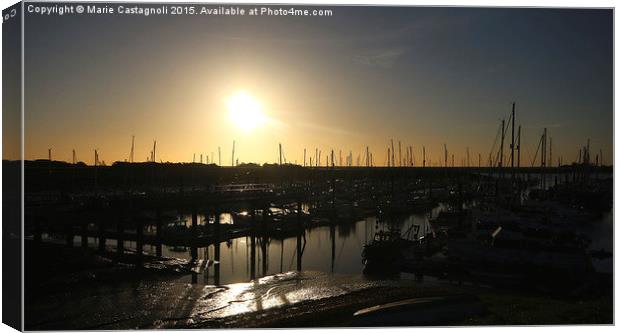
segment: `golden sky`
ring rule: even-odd
[[[239,162],[277,162],[280,142],[288,162],[302,163],[304,147],[311,157],[320,148],[323,159],[332,149],[345,155],[351,150],[355,158],[369,146],[376,165],[384,165],[390,140],[412,146],[419,166],[424,145],[432,165],[442,158],[444,142],[459,166],[469,146],[472,164],[477,165],[478,155],[486,162],[502,118],[508,118],[513,100],[517,102],[517,124],[523,125],[523,164],[529,165],[545,126],[553,140],[554,162],[561,155],[566,163],[575,160],[579,148],[591,137],[592,151],[612,156],[612,11],[579,10],[418,8],[334,7],[334,17],[310,18],[141,18],[117,16],[69,17],[26,17],[25,123],[26,127],[25,158],[47,158],[48,147],[53,150],[53,159],[70,161],[73,148],[79,160],[93,164],[95,148],[106,163],[129,159],[132,134],[135,138],[135,161],[147,160],[153,143],[157,139],[157,161],[191,162],[194,154],[215,155],[221,146],[223,165],[230,165],[233,139]],[[245,118],[252,117],[253,107],[237,107],[236,116],[231,118],[230,99],[242,93],[260,106],[261,124],[248,131]]]

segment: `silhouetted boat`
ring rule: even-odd
[[[364,267],[364,273],[384,272],[395,271],[399,270],[399,264],[402,259],[404,252],[413,251],[416,242],[402,238],[400,234],[399,230],[392,229],[387,231],[381,230],[376,232],[372,241],[364,246],[362,256]]]
[[[353,317],[353,326],[383,326],[406,325],[428,325],[449,323],[485,313],[486,309],[477,297],[466,295],[454,295],[456,296],[416,298],[403,300],[374,306],[362,309],[354,313]]]
[[[362,257],[365,274],[386,273],[395,273],[400,271],[404,266],[422,259],[430,250],[435,248],[436,242],[431,241],[436,238],[428,238],[428,234],[433,234],[432,228],[425,228],[420,235],[420,225],[411,225],[403,237],[400,232],[400,229],[393,224],[386,230],[383,229],[376,232],[371,242],[365,245],[362,252]]]

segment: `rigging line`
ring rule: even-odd
[[[525,147],[525,152],[527,153],[527,157],[530,158],[531,161],[532,157],[531,153],[532,149],[527,148],[532,146],[530,146],[525,144],[522,144],[522,147]],[[534,158],[536,157],[535,155]]]
[[[494,149],[496,145],[498,137],[502,131],[502,129],[505,134],[511,124],[512,118],[512,114],[511,112],[508,119],[509,120],[505,122],[505,126],[503,129],[501,124],[499,128],[499,130],[496,136],[496,143],[495,141],[491,151],[491,155],[493,155]],[[493,165],[498,164],[498,162],[500,158],[500,153],[498,150],[497,159],[493,164]]]
[[[512,113],[510,113],[508,121],[506,123],[506,127],[504,129],[505,134],[508,129],[510,124],[510,123],[512,120]]]
[[[525,148],[523,152],[527,154],[527,156],[531,161],[532,157],[531,152],[532,150],[527,148],[529,147],[523,144],[520,146],[523,148]],[[525,160],[525,156],[524,155],[522,159]]]
[[[536,159],[538,155],[538,152],[541,146],[543,140],[542,136],[541,139],[539,141],[538,148],[537,146],[536,152],[534,156],[534,160],[533,158],[531,166],[533,167],[535,163]],[[541,158],[542,160],[542,155]]]
[[[492,160],[492,165],[493,167],[498,166],[499,166],[500,153],[499,149],[494,156]]]
[[[532,149],[530,149],[531,147],[532,146],[527,143],[526,143],[522,140],[521,145],[520,143],[519,149],[521,149],[522,155],[522,159],[524,162],[526,157],[532,160],[532,156],[531,153]],[[523,139],[523,136],[525,129],[523,126],[520,134],[520,138]],[[523,155],[526,154],[527,154],[527,156]]]
[[[497,144],[499,137],[501,133],[501,125],[500,125],[495,137],[490,153],[491,156],[493,156],[495,151],[495,148]]]

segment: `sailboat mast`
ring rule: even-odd
[[[503,158],[504,152],[503,147],[504,149],[505,130],[504,125],[505,127],[505,121],[506,120],[502,119],[501,126],[501,141],[500,150],[499,155],[500,153],[499,160],[499,166],[500,168],[503,167]]]
[[[512,108],[512,113],[511,132],[511,146],[510,144],[511,152],[511,168],[514,168],[514,160],[515,140],[515,104],[513,101]]]
[[[519,125],[518,130],[518,136],[517,134],[518,139],[517,144],[517,168],[521,167],[520,166],[521,146],[520,148],[521,136],[521,125]]]
[[[130,162],[133,163],[134,161],[134,144],[135,136],[132,135],[131,149],[130,154]]]
[[[282,146],[280,142],[279,145],[279,165],[282,165]]]
[[[392,138],[391,141],[391,164],[393,168],[395,165],[395,160],[394,143]]]
[[[232,150],[231,161],[231,166],[235,166],[235,140],[233,140]]]

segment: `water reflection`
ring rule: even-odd
[[[240,237],[206,247],[192,249],[185,246],[162,246],[162,256],[167,257],[185,259],[195,258],[203,261],[204,268],[198,273],[186,277],[188,282],[210,285],[218,285],[245,282],[272,275],[292,271],[317,271],[329,273],[360,274],[363,269],[361,254],[364,245],[371,239],[380,226],[374,216],[356,222],[311,228],[297,235],[281,238],[252,236]],[[403,233],[413,225],[419,225],[421,232],[430,228],[428,221],[430,216],[435,216],[447,207],[441,205],[428,214],[413,214],[400,219],[401,229]],[[191,214],[181,215],[171,218],[172,223],[191,227]],[[125,240],[123,244],[126,251],[135,251],[137,242]],[[47,241],[62,243],[64,239],[43,233],[42,238]],[[118,244],[116,239],[106,239],[106,247],[113,252]],[[146,253],[156,255],[156,247],[147,243],[142,250]],[[220,216],[222,223],[235,223],[231,215],[225,213]],[[98,238],[88,236],[88,245],[92,248],[98,248]],[[215,218],[212,216],[198,215],[199,224],[204,224]],[[79,246],[81,239],[77,235],[74,239],[74,245]],[[192,257],[192,250],[196,251]]]
[[[282,238],[250,236],[242,237],[206,247],[195,249],[195,258],[204,261],[204,269],[198,273],[184,278],[189,282],[209,285],[218,285],[245,282],[272,275],[292,271],[314,271],[345,274],[360,274],[363,269],[361,254],[364,245],[372,239],[376,231],[382,227],[375,217],[369,217],[357,222],[318,227],[306,230],[298,235]],[[601,221],[584,226],[582,231],[593,239],[589,250],[613,250],[610,234],[613,229],[613,215],[609,212]],[[428,220],[448,208],[442,204],[425,214],[412,214],[401,219],[400,226],[403,234],[413,226],[419,226],[420,233],[426,233],[431,227]],[[192,248],[180,246],[163,246],[162,251],[163,256],[184,259],[192,259]],[[603,260],[595,263],[598,271],[611,271],[611,260]],[[176,221],[191,226],[191,215],[180,215]],[[106,247],[112,251],[118,245],[115,239],[106,239]],[[230,214],[221,214],[220,221],[234,224],[234,220]],[[125,241],[123,246],[131,252],[137,248],[134,241]],[[157,252],[154,245],[144,245],[144,251],[153,255]],[[43,234],[43,239],[50,241],[63,242],[62,238],[55,239],[53,235]],[[98,238],[88,237],[89,247],[97,248]],[[207,223],[211,219],[202,215],[198,220],[200,224]],[[74,239],[74,245],[79,246],[81,240],[77,235]]]
[[[363,269],[361,254],[363,247],[373,236],[379,225],[375,217],[369,217],[353,223],[317,227],[305,230],[302,234],[284,238],[256,237],[249,236],[237,238],[218,244],[198,249],[197,258],[210,263],[199,276],[194,276],[193,282],[218,285],[250,281],[259,278],[295,270],[314,271],[347,274],[360,274]],[[413,225],[419,225],[421,232],[430,228],[428,221],[431,214],[434,216],[446,208],[442,205],[435,209],[429,214],[414,214],[401,219],[401,228],[403,232]],[[191,250],[187,248],[176,248],[164,246],[163,252],[164,256],[191,259]],[[155,251],[147,246],[145,251]]]

